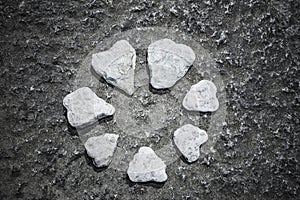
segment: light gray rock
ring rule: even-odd
[[[112,105],[107,103],[102,99],[97,96],[91,89],[87,87],[83,87],[78,89],[75,91],[67,95],[63,100],[63,104],[67,111],[67,117],[70,124],[74,127],[79,128],[83,128],[89,125],[94,124],[97,120],[113,115],[115,111],[115,109]]]
[[[201,80],[201,81],[191,87],[191,88],[183,100],[183,107],[188,110],[190,111],[211,112],[216,111],[219,107],[219,102],[216,96],[217,89],[213,82],[206,80]]]
[[[133,160],[129,163],[129,167],[127,171],[127,173],[131,181],[136,182],[146,182],[150,181],[161,182],[165,182],[167,179],[167,175],[165,171],[166,167],[166,166],[163,160],[157,156],[153,150],[149,147],[141,147],[138,152],[134,156]]]
[[[189,162],[194,162],[199,159],[200,153],[199,149],[201,145],[207,141],[208,137],[207,132],[197,127],[190,124],[188,124],[181,127],[174,132],[174,142],[177,148],[182,154],[186,159]]]
[[[195,55],[192,49],[184,44],[178,44],[169,39],[163,39],[155,42],[151,44],[148,48],[148,63],[150,74],[150,82],[152,86],[157,89],[164,89],[169,88],[175,85],[177,81],[181,79],[186,73],[195,60]]]
[[[92,66],[94,70],[98,75],[102,77],[109,83],[124,91],[126,93],[130,95],[134,94],[134,76],[136,61],[136,52],[134,48],[125,40],[120,40],[113,45],[109,50],[97,53],[92,55]]]
[[[96,167],[105,167],[109,165],[110,164],[117,145],[117,141],[119,136],[115,134],[105,134],[103,135],[94,137],[90,137],[85,143],[84,145],[88,155],[90,157],[93,159],[93,162]]]

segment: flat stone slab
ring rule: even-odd
[[[88,155],[90,157],[93,159],[93,162],[96,167],[106,167],[110,164],[117,145],[117,141],[119,136],[115,134],[105,134],[103,135],[94,137],[90,137],[85,143],[84,145]]]
[[[177,148],[187,160],[187,162],[194,162],[199,159],[200,153],[200,146],[208,140],[208,137],[207,132],[197,127],[190,124],[188,124],[181,127],[174,132],[174,142]]]
[[[217,89],[214,83],[210,81],[206,80],[201,80],[201,81],[191,87],[191,88],[184,98],[183,101],[183,107],[188,110],[190,111],[211,112],[216,111],[219,107],[219,102],[216,96],[217,90]]]
[[[91,89],[87,87],[82,87],[84,88],[80,88],[69,94],[63,99],[63,104],[67,111],[67,117],[70,124],[74,127],[79,128],[83,128],[96,122],[100,119],[113,115],[115,111],[115,109],[113,106],[97,96]]]
[[[109,50],[97,53],[92,55],[92,66],[94,70],[98,75],[102,77],[109,83],[113,85],[130,95],[134,94],[134,76],[136,61],[136,52],[134,48],[125,40],[120,40],[113,45]]]
[[[160,89],[164,89],[169,88],[175,85],[177,81],[179,81],[187,72],[190,67],[193,63],[195,59],[195,54],[191,48],[183,44],[178,44],[173,41],[169,39],[163,39],[155,42],[151,44],[148,48],[148,63],[150,74],[150,83],[153,88]]]
[[[163,160],[157,156],[153,150],[149,147],[141,147],[138,152],[134,156],[133,160],[129,163],[129,167],[127,171],[127,173],[131,181],[136,182],[147,182],[151,181],[160,182],[165,182],[167,179],[167,175],[165,171],[166,167],[166,166]]]

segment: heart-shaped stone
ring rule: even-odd
[[[109,83],[124,91],[126,93],[130,95],[134,94],[134,77],[136,61],[136,52],[134,48],[125,40],[120,40],[113,45],[109,50],[97,53],[92,55],[92,66],[94,70],[98,75],[102,77]]]
[[[199,159],[200,153],[199,149],[201,145],[207,141],[208,137],[207,132],[197,127],[190,124],[188,124],[181,127],[174,132],[174,142],[177,148],[187,160],[187,162],[194,162]]]
[[[129,167],[127,171],[127,173],[131,181],[136,182],[146,182],[150,181],[161,182],[165,182],[167,179],[167,175],[165,171],[166,167],[166,166],[162,159],[157,156],[153,150],[149,147],[141,147],[138,152],[134,156],[133,160],[129,163]]]
[[[195,55],[192,49],[184,44],[178,44],[169,39],[163,39],[155,42],[151,44],[148,48],[148,63],[150,74],[150,83],[153,88],[160,89],[164,89],[169,88],[175,85],[177,81],[181,79],[187,72],[190,67],[193,63],[195,59]]]
[[[201,81],[191,87],[191,88],[183,100],[183,107],[188,110],[190,111],[211,112],[216,111],[219,107],[219,102],[216,96],[217,89],[213,82],[206,80],[201,80]]]
[[[75,91],[67,95],[63,100],[63,104],[67,111],[67,117],[70,124],[74,127],[79,128],[83,128],[96,122],[100,119],[113,115],[115,111],[115,109],[112,105],[107,103],[102,99],[97,96],[91,89],[87,87],[83,87],[78,89]]]
[[[90,157],[93,159],[93,162],[96,167],[104,167],[108,166],[111,162],[114,153],[117,145],[117,141],[119,136],[115,134],[105,134],[103,135],[94,137],[90,137],[85,143],[84,145],[88,155]]]

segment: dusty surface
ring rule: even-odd
[[[299,110],[299,64],[299,28],[300,10],[299,1],[233,1],[204,1],[200,3],[191,1],[86,1],[9,1],[0,1],[0,40],[1,44],[0,59],[1,69],[0,78],[0,126],[1,130],[0,161],[1,180],[0,191],[0,199],[170,199],[296,199],[300,192],[299,147],[300,143]],[[94,169],[86,155],[81,139],[68,125],[62,103],[63,97],[73,90],[73,84],[85,58],[99,43],[115,34],[138,27],[150,26],[164,27],[174,30],[179,30],[191,37],[206,49],[215,61],[225,86],[227,111],[226,121],[214,145],[216,152],[209,154],[195,163],[190,165],[178,159],[167,166],[168,180],[165,184],[132,184],[124,171],[111,168],[99,171]],[[152,140],[138,143],[130,137],[120,136],[120,144],[134,151]],[[205,124],[212,116],[200,116],[199,123],[206,129]],[[197,82],[192,70],[187,73],[189,82]],[[162,95],[154,94],[168,105],[168,100]],[[100,90],[96,93],[103,98],[107,95]],[[175,130],[176,120],[173,128],[170,122],[167,130]],[[171,90],[166,96],[174,96]]]

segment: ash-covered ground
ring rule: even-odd
[[[300,89],[300,43],[300,1],[261,1],[257,0],[241,1],[169,1],[148,1],[144,0],[132,1],[100,0],[78,1],[58,1],[8,0],[0,2],[0,40],[1,44],[0,59],[0,95],[0,128],[1,132],[0,153],[0,199],[205,199],[298,199],[300,194],[300,175],[299,162],[300,128],[299,123]],[[192,38],[208,52],[215,63],[223,83],[226,94],[226,119],[214,145],[215,153],[209,153],[193,164],[189,164],[178,158],[167,166],[168,181],[163,184],[139,184],[130,182],[126,174],[126,169],[113,169],[95,170],[87,157],[80,137],[68,124],[62,102],[63,97],[73,90],[83,63],[88,55],[103,41],[109,40],[113,36],[138,27],[162,27],[170,30],[179,31]],[[141,145],[157,144],[164,147],[164,134],[148,139],[123,135],[118,146],[137,151]],[[157,100],[171,109],[178,100],[166,100],[171,97],[176,97],[174,90],[160,95],[144,90],[136,94],[149,94],[145,101]],[[111,102],[120,100],[106,94],[112,88],[104,82],[99,82],[98,95]],[[190,83],[198,82],[198,78],[192,68],[185,78]],[[211,116],[199,115],[199,124],[206,128]],[[165,133],[170,136],[178,124],[176,120],[169,123]],[[114,120],[101,122],[109,129],[113,130]],[[146,61],[141,59],[137,68],[146,67]],[[141,124],[144,120],[138,111],[135,116]],[[178,113],[167,111],[166,119]],[[141,49],[138,55],[145,58],[145,52]],[[155,112],[161,110],[152,105]],[[161,138],[162,143],[157,142],[156,138]],[[123,119],[119,114],[115,119]]]

